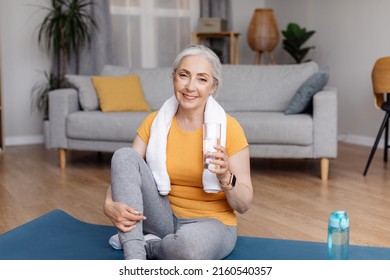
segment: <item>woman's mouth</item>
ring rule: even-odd
[[[194,100],[198,97],[196,96],[194,96],[186,94],[182,93],[184,94],[182,94],[185,99],[190,100]]]

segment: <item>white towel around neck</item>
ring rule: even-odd
[[[166,195],[169,193],[171,184],[166,165],[166,150],[168,133],[177,110],[178,106],[178,102],[175,96],[171,96],[163,105],[157,114],[151,126],[150,136],[146,151],[146,161],[154,177],[158,190],[161,195]],[[212,96],[210,95],[207,101],[204,116],[204,123],[221,123],[221,145],[226,146],[226,114],[224,110]],[[219,182],[215,174],[206,169],[204,169],[202,178],[205,188],[214,190],[213,192],[221,191],[220,190]]]

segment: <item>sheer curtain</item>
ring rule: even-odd
[[[90,46],[82,50],[78,57],[73,57],[69,64],[68,73],[73,73],[87,75],[98,75],[105,64],[112,64],[113,55],[112,54],[111,22],[109,5],[106,0],[95,0],[95,5],[86,6],[86,12],[90,14],[95,20],[98,27],[92,36],[92,40]]]
[[[113,63],[117,65],[128,66],[135,68],[139,67],[148,68],[170,66],[178,53],[192,42],[192,31],[194,31],[199,17],[199,0],[110,0],[110,6],[112,30],[113,50]]]

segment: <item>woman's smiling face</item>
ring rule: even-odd
[[[174,76],[174,91],[180,107],[183,109],[197,110],[204,110],[204,107],[207,101],[208,96],[215,91],[214,80],[212,73],[212,66],[206,57],[201,55],[192,55],[194,56],[189,56],[183,59]]]

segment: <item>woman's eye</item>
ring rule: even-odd
[[[184,73],[179,73],[179,77],[184,78],[188,77],[188,75]]]
[[[202,83],[206,83],[207,81],[207,79],[205,78],[201,78],[199,79]]]

